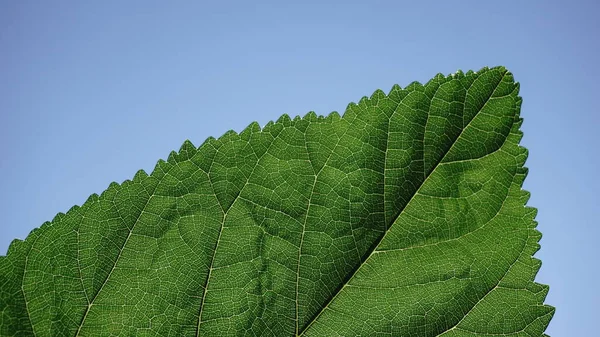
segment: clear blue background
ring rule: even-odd
[[[284,113],[301,116],[312,109],[319,114],[345,110],[346,105],[380,88],[388,92],[395,83],[405,86],[415,79],[423,83],[437,74],[504,64],[521,84],[524,144],[530,151],[526,189],[533,193],[528,205],[537,207],[542,249],[535,255],[544,262],[536,280],[552,286],[546,302],[558,308],[547,332],[553,336],[589,336],[597,334],[598,307],[599,211],[599,136],[599,5],[593,1],[459,1],[454,3],[425,1],[298,2],[214,2],[88,1],[1,1],[0,12],[0,254],[4,254],[12,238],[25,238],[30,230],[75,205],[81,205],[91,193],[101,193],[113,181],[129,180],[139,168],[151,172],[157,160],[178,149],[186,138],[199,146],[208,136],[219,136],[231,128],[239,132],[254,120],[263,125]]]

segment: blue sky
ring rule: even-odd
[[[186,138],[198,146],[209,136],[217,137],[230,129],[240,131],[255,119],[261,126],[285,113],[298,116],[312,110],[320,114],[344,110],[347,104],[380,88],[387,92],[396,83],[405,86],[415,80],[424,83],[439,72],[444,73],[504,64],[521,84],[524,144],[530,151],[525,188],[533,194],[528,204],[539,209],[537,218],[543,237],[537,257],[544,261],[536,280],[551,286],[546,302],[558,308],[547,332],[552,336],[587,336],[597,332],[599,236],[600,201],[598,197],[599,145],[599,24],[600,5],[592,1],[507,1],[497,2],[463,1],[457,3],[425,1],[297,2],[270,2],[128,1],[78,2],[2,1],[0,5],[0,256],[14,238],[25,238],[29,231],[74,205],[81,205],[91,193],[101,193],[112,181],[130,180],[139,168],[151,172],[157,160],[178,149]]]

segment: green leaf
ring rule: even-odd
[[[523,167],[528,152],[518,144],[521,138],[520,98],[512,74],[502,67],[436,77],[424,85],[415,82],[403,89],[395,85],[387,96],[381,90],[355,104],[350,104],[342,118],[335,112],[324,118],[313,113],[291,119],[286,115],[262,128],[254,122],[238,135],[232,130],[218,139],[209,138],[198,148],[186,141],[178,153],[172,152],[167,161],[159,161],[151,176],[140,170],[131,181],[110,185],[108,189],[31,232],[25,241],[13,241],[6,257],[0,257],[0,335],[5,336],[307,336],[542,336],[555,310],[543,303],[549,287],[533,282],[541,263],[531,256],[539,249],[534,208],[525,207],[529,194],[521,189],[527,170]]]

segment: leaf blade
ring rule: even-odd
[[[438,75],[425,85],[414,83],[403,89],[396,85],[388,95],[380,91],[349,106],[342,118],[335,113],[323,118],[313,113],[291,119],[286,115],[261,129],[255,122],[239,134],[230,131],[218,139],[209,139],[198,148],[187,142],[166,161],[160,161],[150,176],[140,171],[132,181],[111,185],[108,190],[44,225],[0,260],[0,284],[8,285],[0,294],[0,333],[17,336],[27,330],[39,335],[83,335],[101,331],[114,334],[205,335],[259,334],[265,336],[304,335],[371,335],[379,333],[406,336],[469,336],[475,334],[542,335],[554,310],[542,304],[548,289],[533,282],[540,263],[531,257],[538,248],[539,233],[535,229],[535,211],[524,207],[529,194],[521,190],[526,152],[521,146],[518,87],[508,70],[499,67],[448,76]],[[501,315],[494,315],[491,308],[504,308]]]

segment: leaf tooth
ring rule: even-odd
[[[370,100],[376,100],[383,99],[387,96],[386,95],[384,91],[380,89],[376,89],[373,93],[370,98]]]
[[[265,123],[265,126],[261,129],[264,131],[270,131],[270,130],[274,124],[274,122],[273,121],[269,121],[269,123],[268,121],[266,125]]]
[[[451,75],[446,76],[442,73],[437,73],[432,79],[428,81],[426,85],[433,81],[445,81],[447,79],[451,78]]]
[[[253,121],[240,133],[240,137],[242,134],[249,133],[253,133],[260,132],[261,130],[261,128],[258,122],[254,121]]]
[[[288,125],[291,121],[291,120],[290,116],[286,113],[284,113],[277,119],[276,123],[280,123],[286,125]]]
[[[174,151],[171,151],[168,156],[167,161],[168,162],[172,164],[175,164],[177,161],[178,153]]]
[[[142,169],[141,169],[136,172],[136,173],[133,180],[136,181],[144,179],[148,177],[148,175],[146,171]]]
[[[11,255],[20,254],[22,250],[26,247],[25,242],[26,241],[16,238],[11,241],[11,242],[8,247],[7,251],[6,256],[1,256],[0,254],[0,262],[8,256]],[[30,236],[33,231],[33,229],[27,236],[26,238]]]
[[[364,105],[368,102],[369,98],[366,96],[364,96],[359,100],[358,105]]]
[[[388,94],[388,96],[391,95],[392,92],[402,90],[402,87],[399,85],[398,84],[394,84],[390,90]]]
[[[449,75],[450,76],[454,78],[460,79],[464,77],[465,76],[464,72],[460,69],[457,69],[455,72]]]
[[[325,120],[332,121],[336,121],[340,119],[342,119],[341,118],[340,114],[336,111],[333,111],[325,117]]]
[[[314,111],[310,111],[304,115],[305,116],[301,118],[304,120],[311,121],[315,121],[319,119],[319,117]]]
[[[238,138],[239,134],[234,130],[228,130],[218,139],[224,142],[234,141]]]
[[[97,201],[99,197],[100,196],[96,193],[92,193],[85,202],[84,204],[88,203],[92,203]],[[142,171],[141,169],[140,171]]]
[[[191,158],[197,151],[197,149],[195,145],[188,139],[186,139],[181,146],[178,152],[181,154],[185,153],[187,158]]]
[[[350,102],[347,106],[344,114],[345,115],[349,112],[347,111],[351,111],[352,108],[358,105],[354,102]]]
[[[417,81],[413,81],[407,86],[406,87],[404,90],[409,91],[422,91],[424,90],[424,86],[419,82]]]
[[[215,144],[213,143],[217,140],[214,137],[210,136],[211,137],[207,137],[198,148],[198,151],[201,151],[201,148],[210,144]]]
[[[168,166],[168,164],[165,160],[161,159],[159,159],[153,170],[151,174],[153,176],[159,175],[162,176],[163,172],[167,171],[166,170],[166,166]]]

